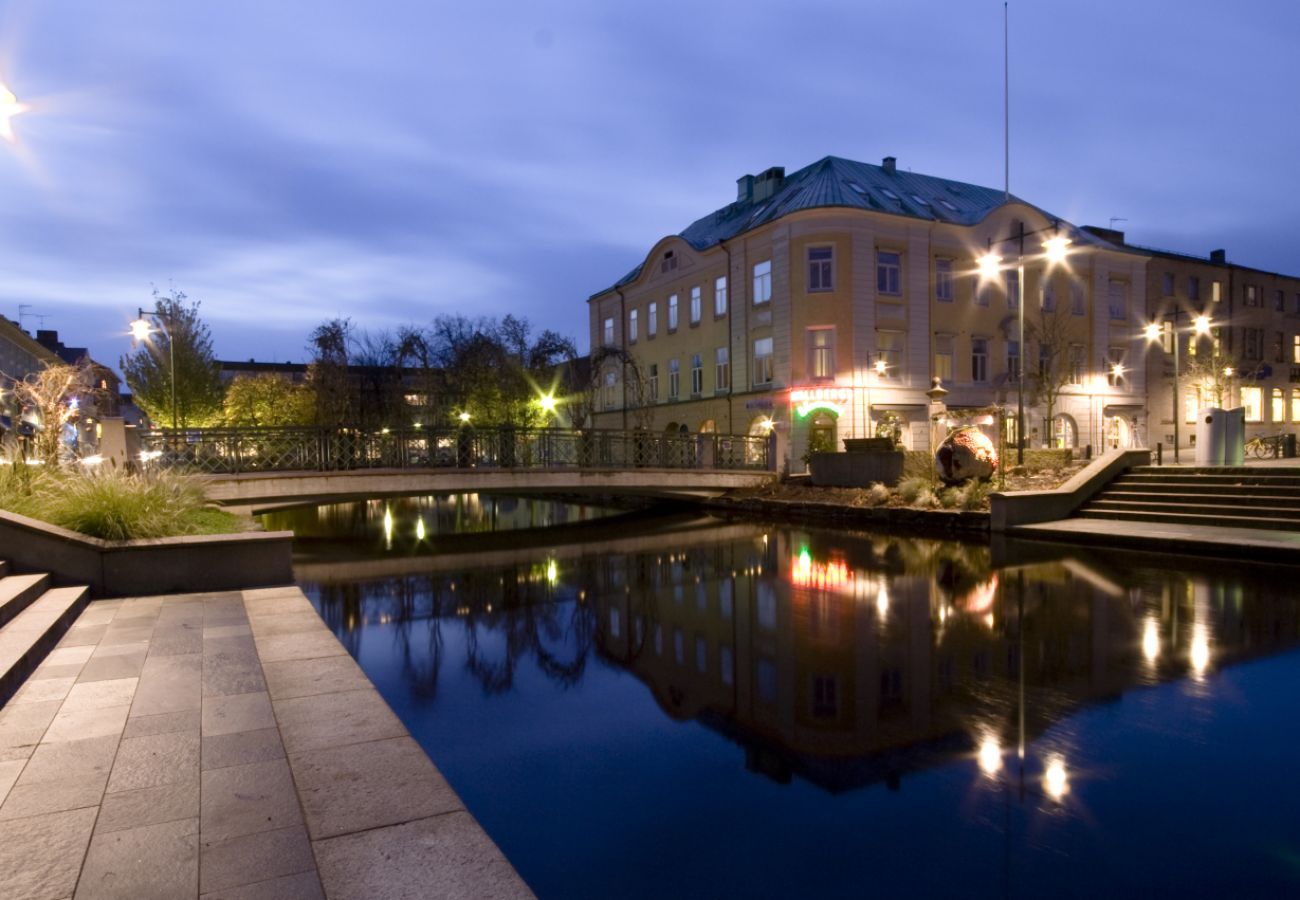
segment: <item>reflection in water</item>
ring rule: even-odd
[[[479,687],[482,718],[519,688],[520,673],[539,673],[564,694],[529,693],[530,710],[557,709],[588,679],[630,673],[672,721],[695,723],[741,749],[752,790],[770,784],[813,784],[824,797],[852,796],[875,783],[898,789],[906,777],[962,763],[1005,798],[1069,809],[1085,802],[1078,743],[1050,733],[1084,709],[1163,682],[1184,682],[1191,694],[1210,692],[1216,672],[1239,661],[1279,653],[1300,643],[1298,604],[1265,573],[1185,566],[1182,572],[1066,547],[1035,550],[1047,556],[995,562],[985,546],[880,535],[845,535],[742,524],[696,523],[678,528],[607,536],[580,546],[537,549],[529,560],[471,569],[482,556],[443,557],[420,571],[376,561],[303,565],[299,577],[349,651],[372,671],[396,661],[402,674],[385,694],[412,727],[439,714],[443,679],[467,677]],[[511,836],[517,817],[493,814],[492,780],[500,774],[464,766],[449,775],[458,790],[481,799],[474,809],[540,894],[548,883],[546,864],[531,861],[528,839]],[[559,883],[565,896],[602,895],[608,887]],[[530,751],[526,732],[501,734],[525,758]],[[694,885],[700,896],[722,896],[707,885]]]

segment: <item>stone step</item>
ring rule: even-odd
[[[1208,493],[1185,491],[1160,492],[1144,488],[1108,488],[1094,496],[1093,500],[1122,500],[1136,502],[1197,504],[1215,508],[1254,507],[1267,506],[1300,510],[1300,497],[1281,495],[1274,493],[1247,493],[1237,492]]]
[[[1232,516],[1217,512],[1212,514],[1168,513],[1134,511],[1094,510],[1086,509],[1077,514],[1080,518],[1106,519],[1123,521],[1215,526],[1221,528],[1239,528],[1263,530],[1300,532],[1300,523],[1294,520],[1270,518],[1261,516]]]
[[[8,561],[4,560],[0,560],[0,578],[7,576],[9,573],[9,565]]]
[[[1167,495],[1173,494],[1191,497],[1239,496],[1252,497],[1273,497],[1300,502],[1300,486],[1257,485],[1247,484],[1201,484],[1189,482],[1168,483],[1154,482],[1140,482],[1116,479],[1104,489],[1106,492],[1119,491],[1130,493],[1162,494]]]
[[[50,579],[46,574],[24,574],[22,575],[10,575],[0,579],[0,626],[15,618],[48,588]]]
[[[89,592],[87,587],[67,587],[48,590],[0,629],[0,703],[6,702],[61,638],[89,602]]]
[[[1197,473],[1180,470],[1148,472],[1129,472],[1121,474],[1116,480],[1122,479],[1147,483],[1188,483],[1219,484],[1226,483],[1296,485],[1300,484],[1300,475],[1290,474],[1265,474],[1257,470],[1218,471]]]
[[[1186,498],[1183,502],[1137,498],[1112,497],[1109,492],[1089,502],[1083,509],[1090,511],[1136,511],[1202,514],[1246,518],[1261,517],[1294,521],[1300,531],[1300,507],[1242,504],[1244,503],[1219,504],[1200,502],[1193,498]]]
[[[1300,460],[1294,465],[1261,467],[1263,466],[1224,466],[1206,467],[1184,466],[1135,466],[1125,471],[1135,474],[1157,474],[1178,473],[1202,475],[1224,475],[1237,474],[1260,475],[1274,475],[1278,477],[1300,477]]]

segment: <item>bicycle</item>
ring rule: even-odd
[[[1283,438],[1282,433],[1277,435],[1257,436],[1246,442],[1244,449],[1244,456],[1253,456],[1258,459],[1275,459],[1280,458]]]

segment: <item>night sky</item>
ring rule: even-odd
[[[156,286],[198,299],[221,358],[306,359],[306,335],[323,319],[341,315],[370,330],[428,321],[442,313],[518,314],[587,342],[585,299],[632,269],[655,241],[735,198],[735,178],[779,164],[792,171],[830,154],[872,162],[893,154],[901,168],[995,187],[1003,181],[1002,3],[983,0],[843,0],[839,2],[506,2],[239,0],[0,0],[0,78],[31,110],[12,119],[15,143],[0,142],[0,313],[36,329],[39,320],[109,364],[130,347],[125,326]],[[1136,243],[1200,254],[1224,246],[1233,262],[1300,274],[1300,4],[1290,0],[1021,1],[1011,3],[1011,191],[1077,224],[1117,224]]]

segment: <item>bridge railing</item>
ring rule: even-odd
[[[515,469],[588,468],[628,469],[639,468],[769,470],[772,456],[769,438],[740,435],[706,434],[682,435],[644,431],[535,429],[504,427],[488,428],[406,429],[375,432],[349,428],[288,427],[162,430],[141,433],[141,459],[150,465],[190,472],[221,474],[285,471],[338,471],[374,468],[492,468]]]

